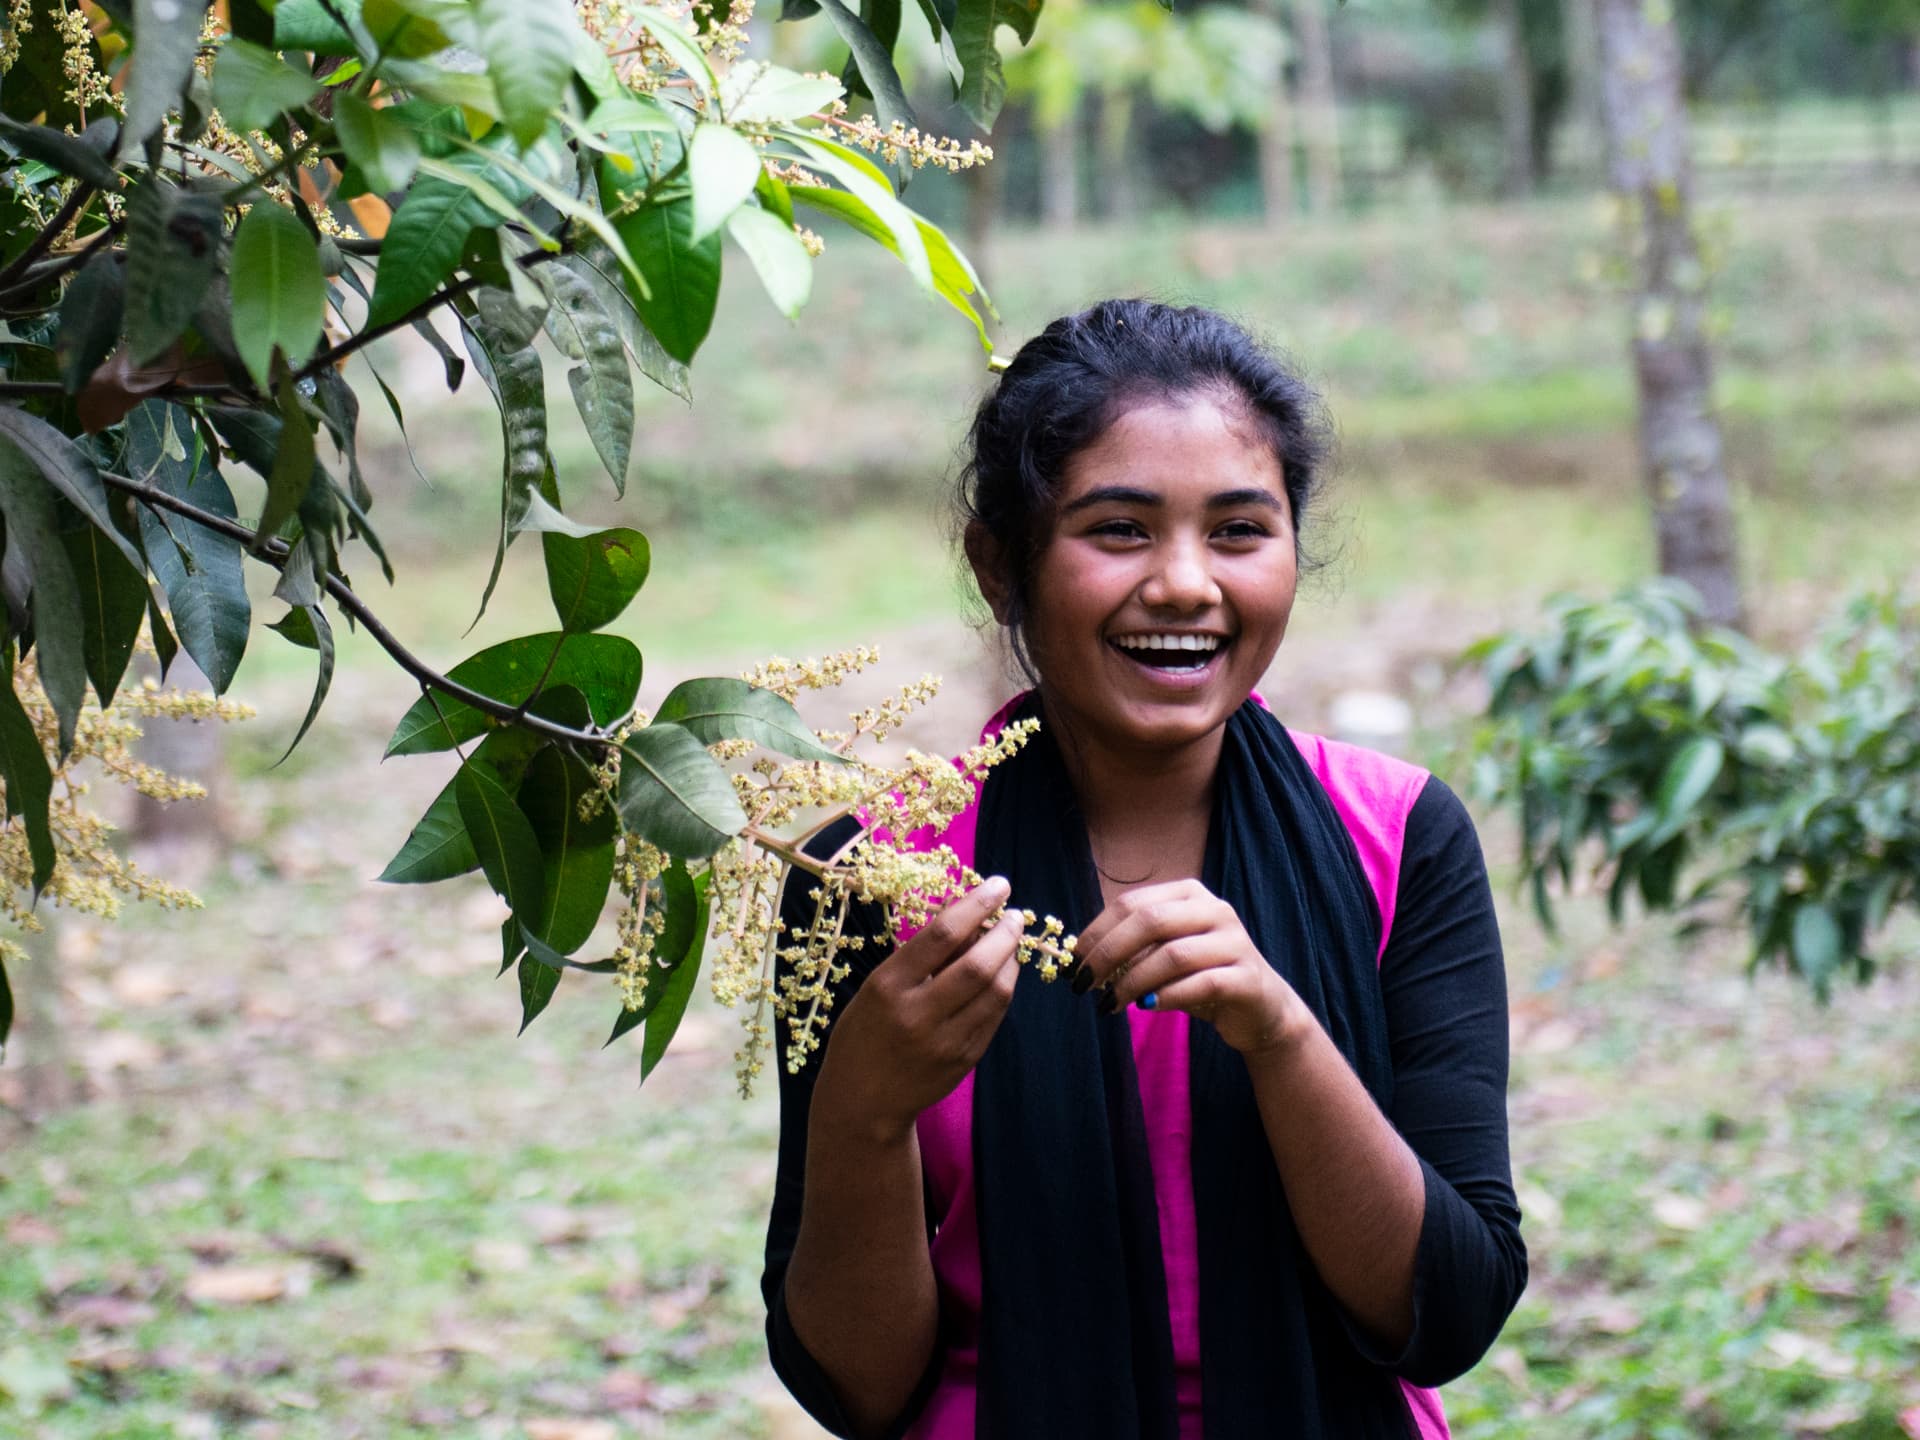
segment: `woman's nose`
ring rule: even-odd
[[[1146,605],[1184,611],[1191,611],[1217,605],[1222,597],[1203,553],[1190,546],[1176,545],[1163,551],[1153,572],[1141,590],[1141,599]]]

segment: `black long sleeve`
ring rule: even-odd
[[[1506,1105],[1509,1036],[1504,964],[1492,897],[1478,837],[1465,807],[1443,781],[1430,777],[1408,817],[1393,921],[1380,969],[1395,1074],[1390,1120],[1420,1160],[1425,1182],[1425,1215],[1416,1255],[1413,1333],[1400,1354],[1384,1354],[1353,1325],[1349,1331],[1367,1356],[1418,1386],[1440,1386],[1472,1368],[1492,1344],[1527,1283],[1527,1262],[1510,1168]]]

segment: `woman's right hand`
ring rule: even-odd
[[[822,1093],[839,1121],[871,1124],[876,1137],[893,1140],[910,1131],[920,1112],[948,1095],[978,1062],[1009,1007],[1018,973],[1017,945],[1024,928],[1020,912],[1010,910],[991,926],[986,922],[1011,894],[1007,880],[994,876],[946,905],[928,924],[874,969],[833,1027],[815,1092],[815,1116],[825,1116]]]

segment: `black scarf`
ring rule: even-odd
[[[1175,1440],[1176,1416],[1173,1363],[1157,1212],[1127,1016],[1098,1017],[1093,1000],[1023,972],[1007,1017],[976,1070],[973,1127],[983,1278],[977,1435],[995,1440]],[[1411,1433],[1397,1381],[1359,1356],[1297,1236],[1242,1059],[1205,1023],[1191,1025],[1192,1169],[1197,1223],[1205,1435],[1210,1439],[1368,1440]],[[1234,907],[1255,944],[1307,1003],[1382,1108],[1391,1104],[1391,1064],[1375,965],[1380,924],[1350,836],[1283,726],[1251,701],[1228,720],[1202,881]],[[1102,908],[1087,833],[1058,748],[1045,727],[1017,756],[990,772],[979,806],[975,868],[1008,876],[1021,904],[1082,930]]]

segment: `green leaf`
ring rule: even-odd
[[[422,153],[418,137],[404,122],[393,115],[389,107],[376,107],[349,90],[334,97],[334,120],[337,137],[368,188],[383,194],[404,189],[412,178]]]
[[[706,926],[707,874],[695,881],[682,862],[677,860],[662,871],[649,898],[649,911],[657,912],[663,927],[655,941],[646,992],[638,1009],[621,1009],[604,1048],[632,1029],[647,1021],[671,995],[670,977],[682,965],[698,968]]]
[[[479,859],[458,810],[457,777],[447,783],[377,879],[387,883],[430,883],[452,878],[478,868]],[[504,789],[517,790],[532,755],[543,744],[538,737],[523,728],[493,731],[476,747],[466,763],[485,765],[494,770]]]
[[[165,596],[178,638],[218,694],[226,692],[245,650],[251,622],[251,605],[245,582],[242,548],[238,541],[182,517],[160,515],[141,505],[137,510],[151,569]],[[185,409],[150,400],[135,409],[127,420],[128,464],[134,478],[200,508],[236,520],[238,510],[226,482],[208,462]]]
[[[696,127],[688,152],[688,173],[692,191],[691,238],[696,244],[715,233],[752,193],[763,168],[759,150],[741,134],[725,125],[705,121]]]
[[[126,334],[131,359],[136,366],[148,364],[172,346],[198,310],[219,265],[223,243],[223,209],[213,197],[185,195],[152,174],[133,189],[127,201]]]
[[[0,135],[13,144],[20,154],[103,190],[118,191],[122,182],[108,155],[111,145],[96,145],[93,138],[117,133],[117,128],[90,127],[85,135],[71,135],[45,125],[24,123],[10,116],[0,115]]]
[[[489,885],[502,897],[517,917],[539,916],[544,902],[541,851],[531,823],[490,766],[464,762],[454,781],[459,812]]]
[[[522,1009],[522,1018],[519,1033],[524,1034],[526,1028],[546,1008],[557,988],[563,972],[538,962],[530,952],[518,961],[518,978]]]
[[[569,370],[568,379],[580,417],[619,495],[623,496],[634,431],[634,392],[621,331],[591,283],[574,270],[558,263],[540,266],[537,279],[551,301],[545,319],[546,329],[560,349],[571,359],[583,362]]]
[[[1654,797],[1654,809],[1659,823],[1648,843],[1654,848],[1684,828],[1697,804],[1704,798],[1721,772],[1725,758],[1725,746],[1719,739],[1702,735],[1690,741],[1676,753],[1664,772]]]
[[[611,804],[602,803],[591,819],[581,819],[581,801],[597,787],[591,773],[580,760],[551,745],[535,755],[518,792],[520,806],[537,837],[543,874],[543,903],[539,912],[516,912],[541,941],[564,956],[579,948],[590,937],[601,915],[613,877],[616,822]]]
[[[690,34],[679,23],[662,12],[647,6],[641,6],[634,9],[633,18],[669,55],[702,95],[711,94],[716,87],[716,79],[704,52]]]
[[[283,372],[276,390],[281,423],[273,466],[267,477],[267,492],[252,547],[259,550],[268,539],[277,535],[288,520],[298,513],[315,481],[316,456],[312,429],[299,401],[291,378]]]
[[[265,131],[282,113],[306,104],[321,89],[310,75],[299,70],[268,49],[231,36],[220,47],[214,66],[212,81],[213,102],[230,128],[241,131]]]
[[[841,0],[819,0],[829,20],[849,48],[857,69],[842,77],[850,82],[857,80],[873,96],[880,124],[885,127],[898,121],[910,127],[916,122],[891,54],[891,44]],[[891,17],[893,31],[897,34],[900,15],[899,0],[884,0]],[[867,0],[863,0],[862,15],[871,8]]]
[[[308,709],[294,738],[276,764],[283,763],[302,740],[320,711],[329,690],[335,664],[335,644],[329,623],[319,605],[298,606],[269,627],[295,644],[317,651],[316,685]]]
[[[691,732],[677,725],[657,721],[634,733],[622,746],[622,763],[617,795],[618,808],[626,825],[658,848],[684,859],[706,858],[735,836],[747,822],[726,772]]]
[[[603,250],[592,249],[566,257],[557,263],[588,279],[620,326],[632,361],[650,381],[691,404],[691,379],[687,366],[669,356],[640,318],[631,291],[613,267],[612,257]]]
[[[630,711],[642,678],[641,652],[631,641],[615,635],[550,632],[517,638],[483,649],[446,672],[451,680],[513,706],[526,701],[545,673],[545,690],[571,685],[585,696],[594,722],[608,726]],[[449,748],[486,732],[495,722],[481,712],[451,697],[435,694],[431,704],[425,695],[408,710],[388,744],[386,755],[428,753]]]
[[[368,329],[395,321],[433,294],[459,263],[473,228],[491,223],[490,210],[467,186],[432,175],[417,179],[394,214],[384,241],[366,322]],[[445,162],[455,168],[470,165],[477,169],[481,163],[464,153]]]
[[[77,272],[69,284],[60,304],[60,326],[54,346],[63,386],[69,394],[77,393],[114,347],[121,330],[125,306],[125,270],[118,256],[110,252],[95,256]]]
[[[125,113],[119,150],[122,156],[134,155],[161,124],[169,110],[175,108],[192,75],[206,6],[205,0],[132,0],[133,46],[125,87]]]
[[[51,769],[34,727],[13,687],[10,661],[0,672],[0,779],[5,779],[4,799],[7,817],[21,817],[26,832],[31,869],[31,885],[35,900],[53,872],[58,857],[50,826]],[[4,471],[5,461],[0,458],[0,471]]]
[[[441,20],[457,23],[465,16],[456,17],[451,7],[403,0],[364,0],[360,17],[376,48],[384,55],[402,60],[418,60],[439,53],[455,42]]]
[[[106,491],[91,460],[80,447],[47,422],[16,407],[0,404],[0,436],[10,440],[49,484],[113,541],[131,566],[144,570],[144,561],[138,549],[119,531],[109,508]]]
[[[572,8],[561,0],[474,0],[473,11],[478,28],[478,48],[487,65],[508,129],[523,147],[531,145],[544,131],[552,111],[559,105],[573,70],[572,57],[576,34]]]
[[[736,61],[723,87],[725,119],[737,125],[792,122],[822,110],[845,93],[843,85],[827,77],[803,75],[786,68],[750,61]]]
[[[503,435],[502,497],[499,529],[491,571],[483,591],[480,609],[483,614],[502,571],[505,554],[532,499],[549,473],[548,428],[542,361],[533,345],[514,347],[498,331],[476,315],[461,317],[469,352],[501,415]]]
[[[145,615],[149,596],[144,567],[136,571],[97,528],[87,525],[61,534],[79,591],[83,629],[82,651],[86,672],[103,707],[110,703],[127,668]]]
[[[597,630],[617,618],[645,582],[650,568],[650,548],[644,535],[628,527],[599,531],[582,538],[549,532],[542,536],[550,595],[564,631],[585,632]]]
[[[996,31],[1003,25],[1012,27],[1023,45],[1030,42],[1043,0],[959,0],[950,28],[963,75],[957,100],[981,129],[990,130],[1006,98],[1006,81],[996,41]]]
[[[776,308],[789,319],[796,319],[810,297],[814,262],[791,227],[766,210],[755,207],[743,207],[733,214],[726,229],[747,256]]]
[[[54,494],[31,459],[10,439],[0,435],[0,508],[7,520],[3,566],[9,594],[30,593],[40,682],[58,717],[60,754],[69,754],[87,683],[79,586],[59,534]],[[15,413],[0,405],[0,416]]]
[[[361,0],[280,0],[273,10],[273,44],[276,49],[343,57],[356,55],[357,47],[353,36],[335,21],[334,14],[339,14],[351,24],[358,24],[361,16]]]
[[[300,367],[312,354],[322,332],[326,306],[325,282],[315,241],[289,209],[263,199],[252,205],[238,227],[232,250],[229,275],[232,297],[232,327],[236,346],[250,374],[263,388],[267,385],[273,354],[278,347],[290,369]]]
[[[879,221],[891,238],[890,246],[918,283],[930,289],[934,286],[931,266],[917,217],[900,202],[883,173],[858,151],[811,136],[802,136],[794,142],[804,151],[808,167],[820,169],[839,182]],[[794,199],[801,199],[810,187],[790,187]]]
[[[1838,966],[1843,952],[1844,942],[1840,927],[1831,910],[1816,901],[1804,901],[1794,910],[1791,934],[1791,945],[1796,967],[1814,986],[1817,992],[1825,993],[1831,975]]]
[[[639,268],[647,276],[651,295],[634,294],[634,305],[646,327],[671,358],[689,364],[711,328],[718,298],[721,270],[721,241],[717,233],[696,242],[693,236],[693,204],[689,198],[648,204],[615,220],[615,226]],[[620,204],[623,178],[610,161],[603,160],[600,167],[603,203],[611,214]]]
[[[642,1048],[642,1083],[648,1078],[665,1054],[678,1029],[691,997],[703,949],[697,937],[688,953],[665,978],[661,999],[648,1018]],[[709,910],[708,875],[703,874],[697,884],[696,937],[704,935]]]
[[[706,745],[738,737],[794,758],[844,764],[846,757],[822,745],[791,704],[777,694],[732,677],[705,677],[682,682],[666,696],[653,719],[684,727]]]

